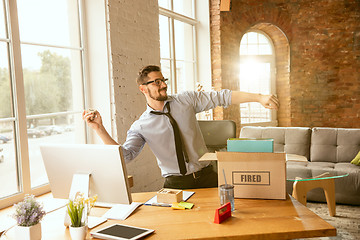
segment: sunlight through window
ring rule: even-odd
[[[240,87],[240,91],[265,94],[275,94],[275,71],[274,56],[271,43],[267,36],[258,32],[248,32],[243,37],[240,44],[240,71],[239,75]],[[240,110],[241,124],[262,123],[274,121],[271,110],[265,109],[258,103],[245,103],[240,105]]]

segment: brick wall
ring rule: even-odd
[[[274,50],[276,54],[275,60],[276,62],[276,90],[277,96],[281,104],[281,108],[277,112],[277,118],[279,126],[291,126],[290,117],[290,67],[290,54],[289,56],[290,48],[289,43],[287,38],[284,34],[279,28],[272,24],[266,23],[258,23],[249,29],[255,29],[260,30],[264,32],[269,36],[272,41],[274,45]]]
[[[216,19],[220,13],[220,21],[211,21],[212,37],[220,36],[216,43],[220,45],[220,57],[212,52],[213,72],[220,72],[222,76],[216,76],[214,82],[221,78],[221,84],[215,84],[225,88],[238,89],[238,51],[241,38],[245,32],[252,28],[261,29],[270,36],[274,42],[277,54],[277,92],[279,96],[281,105],[278,116],[280,126],[304,126],[351,127],[360,127],[360,2],[356,0],[319,0],[315,1],[291,0],[284,1],[274,0],[233,0],[231,11],[219,13],[216,8],[219,4],[220,0],[212,0],[211,17]],[[222,117],[238,121],[239,114],[237,109],[225,109]],[[217,47],[212,40],[213,48]],[[221,62],[221,66],[213,64]]]

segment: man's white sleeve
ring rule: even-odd
[[[145,141],[141,135],[141,134],[138,133],[130,129],[127,133],[127,137],[126,140],[123,145],[121,145],[125,162],[127,163],[134,159],[136,157],[137,157],[143,148],[145,144]]]

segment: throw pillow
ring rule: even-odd
[[[360,166],[360,150],[357,155],[355,157],[351,162],[351,163],[356,165],[359,166]]]

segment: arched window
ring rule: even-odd
[[[240,44],[240,72],[239,70],[240,91],[265,94],[276,94],[275,83],[275,55],[272,43],[269,37],[265,35],[265,33],[258,31],[251,31],[244,34]],[[261,125],[277,125],[275,110],[264,109],[259,103],[245,103],[240,105],[240,116],[242,125],[250,124]]]

